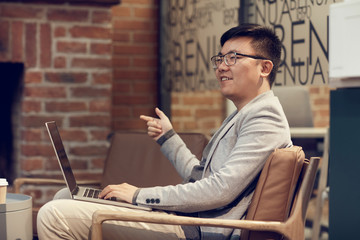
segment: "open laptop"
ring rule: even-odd
[[[114,198],[107,200],[98,198],[98,194],[102,191],[99,189],[77,185],[75,177],[73,173],[66,153],[55,121],[47,122],[45,124],[51,140],[52,144],[65,180],[67,186],[70,192],[73,199],[104,204],[108,204],[113,205],[130,208],[150,211],[152,208],[142,206],[138,206],[127,203],[122,201],[118,201]]]

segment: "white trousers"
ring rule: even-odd
[[[97,210],[110,210],[128,212],[147,212],[140,210],[114,206],[67,199],[56,199],[45,204],[39,211],[37,219],[37,226],[38,236],[40,240],[71,239],[90,239],[91,235],[92,214]],[[103,238],[111,240],[118,239],[138,239],[144,240],[157,239],[155,240],[164,239],[168,240],[175,239],[186,239],[183,231],[180,225],[164,225],[145,223],[114,221],[107,221],[103,223]],[[164,214],[168,214],[168,213],[160,211]]]

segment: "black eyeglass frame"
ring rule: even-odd
[[[242,57],[246,57],[254,59],[265,60],[270,60],[266,58],[261,56],[249,55],[236,52],[232,51],[222,55],[216,55],[212,57],[211,56],[211,61],[213,68],[213,69],[217,69],[220,64],[224,61],[227,66],[231,66],[235,64],[236,64],[236,59],[238,59],[237,55],[241,56]],[[225,56],[230,54],[234,54],[236,58],[233,64],[228,64],[226,59]],[[217,57],[221,57],[222,60],[218,66],[213,59]]]

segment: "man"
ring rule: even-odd
[[[243,218],[251,200],[258,176],[267,158],[274,149],[292,146],[287,120],[279,102],[271,90],[280,60],[281,44],[278,38],[270,29],[258,25],[246,24],[228,30],[221,38],[221,52],[211,59],[223,95],[234,103],[237,110],[226,119],[205,148],[200,162],[194,157],[174,130],[168,118],[159,109],[155,109],[158,118],[139,116],[147,123],[149,135],[161,145],[161,150],[174,165],[184,180],[183,184],[172,186],[144,188],[140,189],[128,184],[112,185],[105,187],[99,197],[106,198],[116,197],[132,204],[149,206],[166,214],[173,211],[177,214],[216,218],[239,219]],[[92,213],[98,209],[110,209],[120,211],[136,211],[117,207],[66,200],[48,202],[40,211],[38,218],[38,230],[40,239],[86,239],[90,230]],[[191,227],[121,222],[104,223],[104,233],[108,239],[218,239],[239,238],[241,230],[207,227]]]

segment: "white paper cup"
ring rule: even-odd
[[[0,178],[0,204],[4,204],[6,201],[7,188],[8,184],[7,180],[4,178]]]

